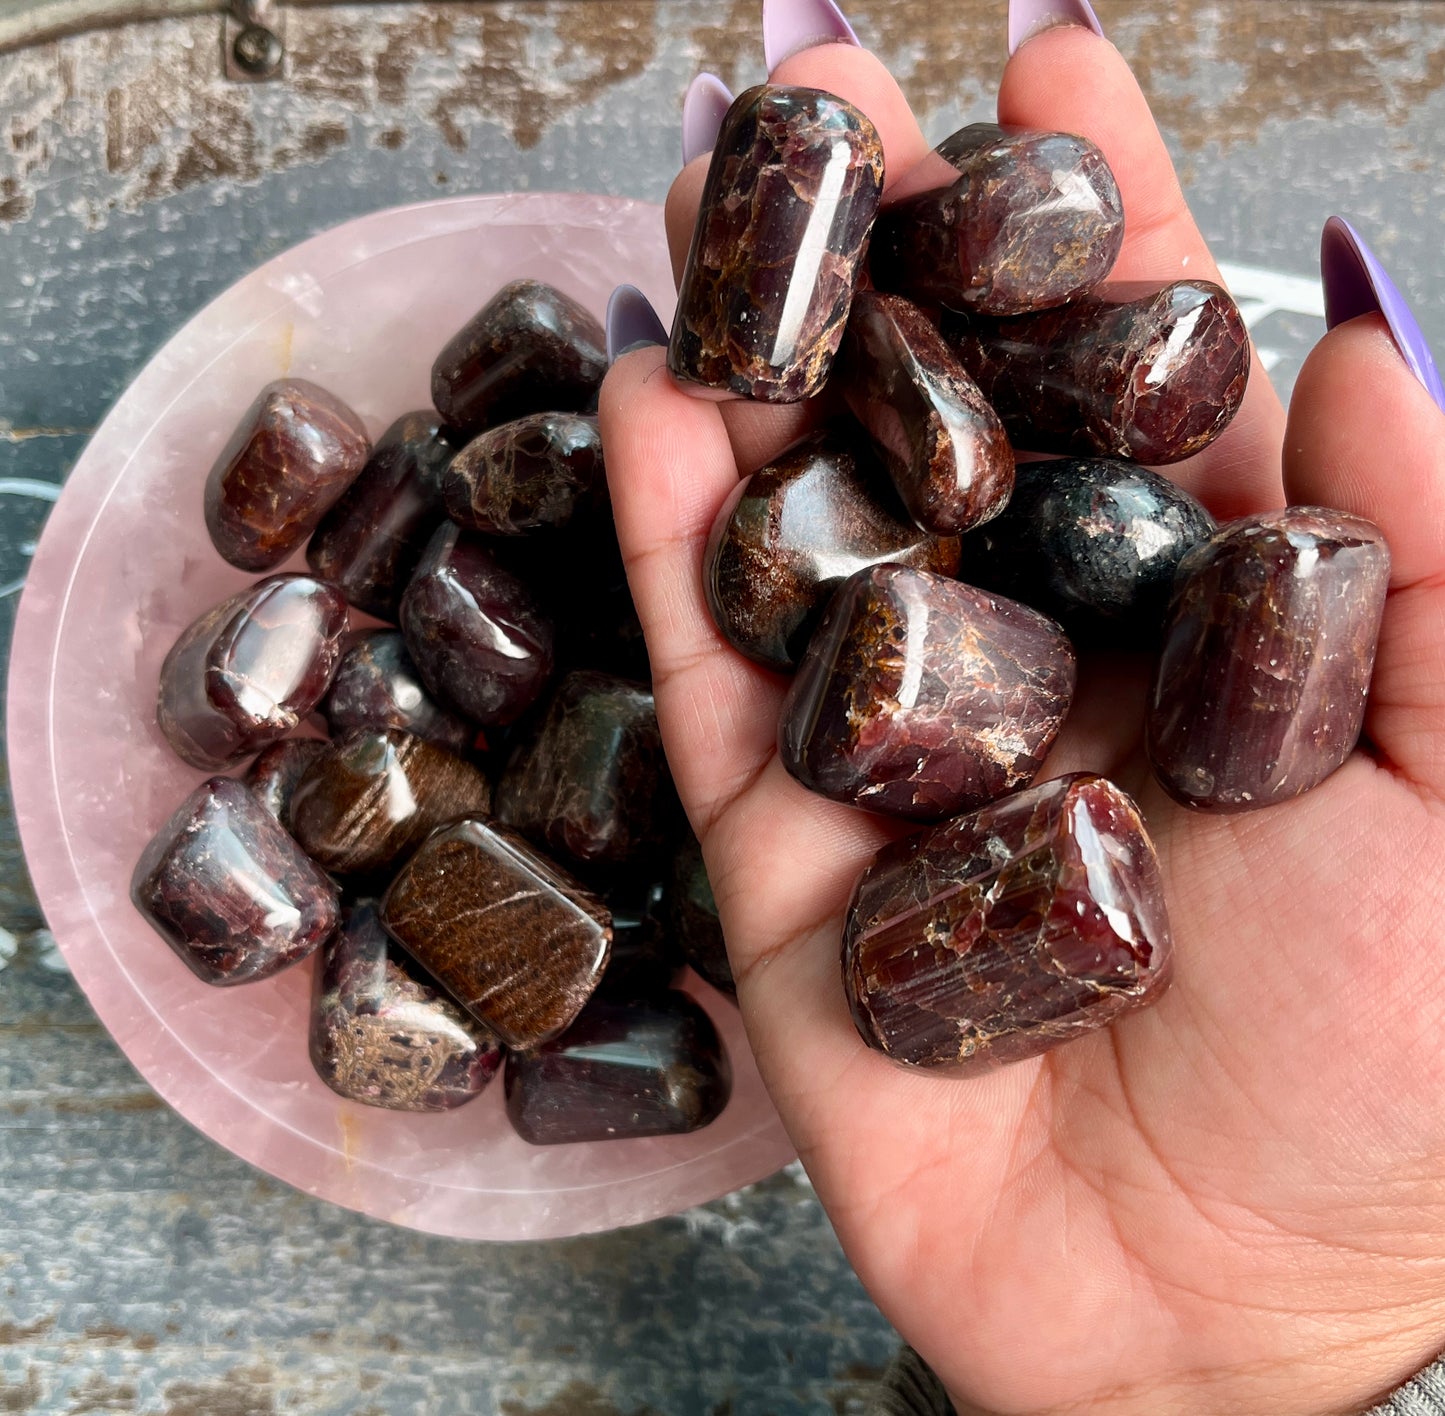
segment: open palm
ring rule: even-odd
[[[1150,782],[1139,751],[1144,684],[1136,665],[1084,662],[1078,704],[1042,776],[1083,768],[1104,772],[1138,795],[1159,849],[1176,941],[1176,982],[1157,1007],[1046,1056],[965,1081],[906,1072],[864,1047],[848,1018],[838,966],[843,913],[852,883],[891,828],[864,814],[810,795],[785,775],[773,749],[784,684],[729,650],[710,622],[700,590],[703,539],[728,490],[795,437],[809,410],[705,404],[676,389],[656,348],[619,359],[603,389],[602,420],[619,529],[654,668],[659,717],[681,796],[705,849],[754,1050],[773,1097],[852,1261],[881,1308],[942,1377],[962,1411],[1312,1412],[1357,1410],[1427,1361],[1445,1338],[1445,974],[1436,959],[1445,888],[1445,419],[1405,366],[1378,316],[1337,327],[1310,357],[1286,416],[1259,371],[1237,421],[1214,448],[1170,471],[1221,518],[1292,502],[1332,505],[1375,519],[1391,544],[1395,566],[1366,731],[1370,745],[1313,794],[1251,815],[1213,818],[1177,808]],[[1214,272],[1141,95],[1113,47],[1080,27],[1038,35],[1009,62],[1000,93],[1001,122],[1086,134],[1109,156],[1124,195],[1128,234],[1116,277],[1159,281]],[[848,98],[874,118],[896,177],[927,148],[893,81],[865,50],[830,44],[788,58],[772,81],[819,86]],[[686,249],[705,162],[684,171],[668,203],[676,258]]]

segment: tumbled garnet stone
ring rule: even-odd
[[[1074,652],[1059,625],[1021,604],[927,572],[887,564],[859,572],[840,588],[811,642],[783,705],[778,749],[785,768],[808,788],[837,800],[889,815],[932,822],[971,809],[1033,780],[1068,711],[1075,683]]]
[[[448,1111],[476,1098],[501,1067],[503,1052],[497,1040],[439,990],[387,936],[372,902],[351,906],[340,929],[326,946],[315,979],[309,1035],[310,1057],[319,1076],[337,1094],[365,1105],[394,1110],[424,1112]]]
[[[689,834],[675,852],[668,876],[663,904],[666,923],[690,967],[711,985],[735,999],[736,987],[727,952],[717,906],[699,843]]]
[[[531,1144],[540,1145],[681,1134],[709,1125],[725,1108],[731,1092],[731,1071],[719,1037],[707,1014],[686,995],[668,990],[645,1001],[627,1003],[594,999],[564,1035],[532,1052],[509,1054],[504,1080],[508,1115],[519,1135]]]
[[[433,402],[447,425],[471,433],[536,412],[584,410],[592,403],[607,368],[604,331],[596,319],[574,299],[544,282],[523,278],[506,284],[444,347],[433,366],[431,383]]]
[[[271,815],[285,825],[291,796],[297,783],[316,759],[328,750],[329,745],[325,740],[313,738],[289,738],[272,744],[263,750],[249,766],[242,780]]]
[[[1153,465],[1176,462],[1205,448],[1228,426],[1243,400],[1250,366],[1249,338],[1238,309],[1225,291],[1209,281],[1178,281],[1161,289],[1121,286],[1052,311],[997,320],[945,315],[942,330],[956,354],[1001,417],[1016,447],[1041,452],[1124,458]]]
[[[761,85],[741,93],[726,115],[714,149],[678,299],[667,364],[684,389],[714,396],[789,403],[813,396],[827,380],[861,271],[884,179],[881,138],[869,119],[850,104],[821,90]]]
[[[371,449],[363,424],[354,412],[323,389],[306,381],[287,379],[267,385],[242,420],[208,476],[204,500],[205,520],[215,547],[228,562],[251,572],[273,568],[306,540],[323,515],[362,471]]]
[[[314,708],[328,689],[341,652],[349,612],[340,591],[308,576],[284,575],[265,578],[205,613],[182,633],[163,661],[159,678],[157,722],[173,748],[187,763],[205,770],[230,766],[292,731]]]
[[[311,859],[337,875],[377,875],[398,862],[440,824],[460,816],[487,812],[492,794],[486,777],[472,764],[420,738],[395,729],[352,732],[327,748],[309,767],[291,794],[286,824]]]
[[[1245,811],[1289,799],[1317,785],[1346,760],[1360,736],[1390,573],[1390,555],[1379,528],[1361,518],[1324,508],[1296,507],[1230,522],[1182,559],[1147,716],[1147,747],[1156,776],[1172,797],[1189,806],[1218,811]]]
[[[848,910],[843,941],[843,978],[855,1025],[867,1044],[901,1063],[963,1075],[1041,1054],[1158,998],[1169,979],[1171,942],[1158,863],[1138,810],[1125,794],[1101,777],[1079,773],[1037,785],[882,850],[859,881]]]
[[[307,564],[320,577],[337,585],[352,605],[380,619],[395,622],[401,596],[437,525],[444,517],[440,480],[457,447],[448,441],[434,412],[427,410],[405,414],[391,425],[376,444],[362,473],[323,517],[307,547]]]
[[[461,1005],[510,1047],[530,1048],[557,1036],[571,1023],[596,988],[609,958],[612,929],[609,912],[593,895],[509,828],[471,817],[435,830],[402,868],[386,894],[381,914],[388,931]]]
[[[929,161],[940,185],[885,207],[876,225],[869,268],[878,287],[922,300],[997,315],[1024,313],[1063,304],[1088,292],[1108,275],[1122,246],[1125,214],[1116,181],[1100,149],[1082,137],[1061,133],[1012,131],[990,123],[971,124],[944,141]]]
[[[243,783],[217,776],[200,785],[153,837],[134,870],[130,892],[134,904],[192,971],[207,984],[232,985],[268,978],[307,956],[327,938],[338,923],[338,890]]]
[[[719,511],[704,554],[704,586],[714,621],[732,646],[762,665],[783,672],[792,672],[829,597],[841,582],[860,569],[887,561],[951,575],[958,567],[958,539],[931,536],[907,520],[883,469],[867,450],[856,426],[842,422],[811,434],[745,480]]]
[[[1003,509],[1014,483],[1014,454],[1001,421],[921,309],[898,296],[861,291],[854,301],[835,378],[852,413],[866,429],[911,517],[923,530],[950,537],[989,520]]]
[[[515,752],[497,787],[496,816],[540,845],[581,863],[622,863],[657,853],[663,842],[671,788],[651,691],[641,685],[596,672],[578,671],[560,682],[533,734]]]

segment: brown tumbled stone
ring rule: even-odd
[[[1172,797],[1188,806],[1217,811],[1242,811],[1282,802],[1316,786],[1346,761],[1361,732],[1390,570],[1390,554],[1378,528],[1362,518],[1323,508],[1296,507],[1228,523],[1181,560],[1147,717],[1147,746],[1155,774]]]
[[[1004,422],[1015,447],[1041,452],[1121,457],[1151,465],[1174,463],[1203,449],[1228,426],[1244,398],[1250,366],[1249,337],[1237,307],[1225,291],[1209,281],[1182,281],[1138,295],[1138,286],[1120,286],[1052,311],[996,320],[945,314],[942,329],[952,348]]]
[[[1100,149],[1084,138],[1068,134],[1009,130],[990,123],[973,123],[949,137],[921,165],[925,172],[904,179],[910,189],[923,179],[936,187],[887,205],[876,225],[869,269],[877,286],[912,298],[993,315],[1016,314],[1058,306],[1090,291],[1109,274],[1123,244],[1124,214],[1117,183]]]
[[[932,536],[907,520],[883,469],[867,450],[855,427],[837,425],[810,435],[744,481],[719,511],[704,556],[704,586],[713,618],[726,640],[747,657],[780,672],[792,672],[829,597],[845,578],[870,564],[896,563],[949,575],[958,570],[959,540]]]
[[[1156,1000],[1170,976],[1171,940],[1157,859],[1139,812],[1129,797],[1102,777],[1078,774],[1038,784],[919,835],[885,847],[861,877],[849,906],[843,944],[844,981],[855,1024],[867,1044],[899,1062],[960,1076],[1037,1055],[1109,1023],[1120,1014]]]
[[[1060,626],[1024,605],[927,572],[886,564],[859,572],[837,592],[805,655],[784,703],[779,740],[780,758],[788,772],[815,792],[868,810],[922,821],[936,821],[972,809],[1033,781],[1068,711],[1075,683],[1075,658]]]
[[[248,571],[264,571],[276,566],[304,542],[325,513],[362,471],[371,450],[364,426],[354,412],[322,388],[302,380],[286,379],[267,385],[241,421],[211,471],[205,489],[204,514],[214,546],[228,562]]]
[[[1006,505],[1014,482],[1014,453],[1000,419],[921,309],[899,296],[860,291],[854,301],[835,378],[852,413],[866,429],[910,515],[920,527],[936,535],[954,536],[991,519]]]
[[[508,827],[466,818],[436,830],[403,867],[386,894],[381,914],[388,931],[461,1005],[510,1047],[534,1048],[565,1031],[595,990],[609,958],[612,928],[609,912],[595,897]]]
[[[715,145],[680,292],[668,352],[668,366],[685,390],[713,397],[742,397],[771,402],[793,402],[813,396],[827,379],[860,274],[884,178],[881,140],[871,121],[849,103],[819,90],[760,85],[741,93],[728,111]]]

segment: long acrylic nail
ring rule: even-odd
[[[633,285],[623,284],[615,288],[609,299],[605,316],[606,344],[609,363],[637,348],[663,346],[667,343],[668,333],[645,295]]]
[[[1008,14],[1008,45],[1010,55],[1014,54],[1024,41],[1042,30],[1059,25],[1083,26],[1103,38],[1103,30],[1088,0],[1010,0]]]
[[[1407,302],[1373,252],[1347,220],[1333,215],[1325,224],[1321,240],[1320,258],[1327,327],[1332,328],[1359,315],[1377,312],[1381,313],[1404,360],[1439,407],[1445,412],[1445,385],[1426,340]]]
[[[784,60],[799,52],[826,43],[842,43],[855,47],[862,47],[853,28],[833,0],[763,0],[762,26],[766,67],[770,75]]]
[[[701,72],[694,78],[685,95],[682,110],[682,157],[684,167],[695,158],[711,151],[715,144],[722,122],[734,96],[720,78],[710,72]]]

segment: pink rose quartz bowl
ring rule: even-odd
[[[312,1072],[306,1046],[314,957],[272,980],[227,990],[199,983],[130,904],[129,875],[146,841],[203,775],[175,758],[154,724],[157,671],[176,634],[201,610],[255,579],[225,564],[211,546],[201,517],[202,481],[229,432],[263,383],[289,374],[318,382],[355,408],[374,438],[400,413],[429,405],[429,366],[446,339],[507,280],[527,275],[552,282],[600,315],[615,284],[633,282],[664,312],[674,299],[659,207],[589,195],[521,194],[453,199],[380,212],[345,224],[278,256],[220,296],[163,347],[108,416],[73,471],[43,533],[17,617],[9,678],[8,722],[14,806],[34,887],[57,944],[102,1022],[151,1087],[209,1138],[298,1189],[384,1220],[440,1235],[489,1240],[540,1239],[615,1228],[675,1213],[767,1176],[794,1155],[759,1078],[736,1008],[699,981],[688,985],[723,1033],[735,1076],[732,1099],[718,1122],[690,1136],[536,1148],[517,1138],[505,1118],[500,1076],[478,1100],[449,1115],[411,1115],[368,1108],[336,1096]]]

